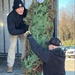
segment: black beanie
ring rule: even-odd
[[[20,0],[14,0],[13,7],[13,9],[16,9],[20,7],[24,7],[24,5],[22,1]]]

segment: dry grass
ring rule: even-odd
[[[65,64],[65,70],[68,71],[75,71],[75,59],[71,60],[71,57],[70,59],[66,59]]]

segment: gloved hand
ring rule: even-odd
[[[28,32],[29,26],[28,24],[27,26],[23,20],[20,24],[20,28],[24,29],[25,33],[27,30]]]
[[[26,31],[25,34],[26,37],[28,37],[32,36],[30,31]]]
[[[25,27],[24,28],[25,32],[28,31],[29,26],[28,25],[24,25]]]

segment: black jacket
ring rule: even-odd
[[[28,38],[32,49],[35,54],[43,61],[43,74],[46,75],[65,75],[65,53],[60,49],[62,48],[57,48],[53,50],[48,50],[40,46],[35,40],[32,36],[29,36]]]
[[[23,15],[21,15],[17,14],[15,10],[12,10],[7,17],[7,22],[8,30],[11,35],[17,35],[25,33],[28,29],[28,25],[25,24],[23,20],[23,18],[25,18],[27,13],[27,9],[24,8],[24,11]]]

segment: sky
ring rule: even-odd
[[[64,8],[64,10],[70,12],[68,13],[73,13],[74,10],[75,12],[74,8],[75,2],[75,0],[58,0],[58,8],[59,12],[58,10],[59,14],[59,16],[62,11],[63,11],[62,8]]]
[[[58,5],[59,9],[63,7],[67,7],[65,6],[68,5],[70,1],[73,1],[71,0],[58,0]]]

